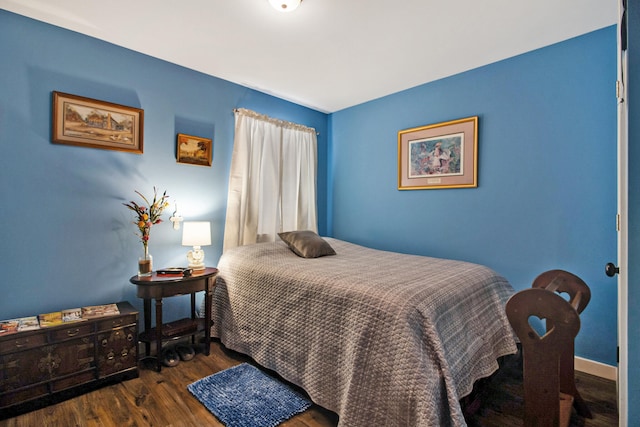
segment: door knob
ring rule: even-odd
[[[607,263],[605,267],[605,274],[610,277],[612,277],[617,274],[619,274],[620,270],[619,267],[615,266],[615,264],[611,263]]]

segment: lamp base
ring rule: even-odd
[[[194,246],[192,250],[187,253],[187,258],[189,262],[188,267],[195,271],[199,270],[203,270],[206,268],[204,262],[204,251],[198,246]]]

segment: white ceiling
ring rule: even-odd
[[[276,12],[266,0],[112,0],[106,1],[78,0],[0,0],[0,8],[91,36],[328,113],[497,61],[615,24],[618,12],[615,0],[304,0],[298,9],[289,13]]]

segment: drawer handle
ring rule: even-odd
[[[122,358],[126,358],[128,355],[128,349],[124,348],[123,350],[122,348],[121,356]]]
[[[133,334],[128,334],[127,336],[127,340],[130,342],[133,341]]]
[[[80,332],[78,328],[74,329],[76,330],[68,330],[67,333],[68,337],[73,337],[79,334],[79,332]]]
[[[102,347],[106,347],[108,345],[108,341],[107,339],[103,339],[101,343],[102,345]]]
[[[27,338],[28,339],[24,339],[21,341],[15,341],[15,347],[17,348],[21,348],[29,344],[29,339]]]
[[[116,327],[121,326],[123,323],[123,319],[115,319],[112,323],[113,326]]]
[[[115,354],[111,351],[110,351],[107,356],[107,360],[113,360],[115,358]]]

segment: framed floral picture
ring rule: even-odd
[[[478,116],[450,121],[398,131],[398,190],[461,188],[477,187],[477,138]]]
[[[211,166],[212,162],[212,139],[182,134],[177,134],[177,162],[187,164],[203,166]]]
[[[53,110],[52,141],[56,143],[95,148],[130,152],[139,154],[143,154],[143,127],[144,111],[140,109],[53,91]]]

